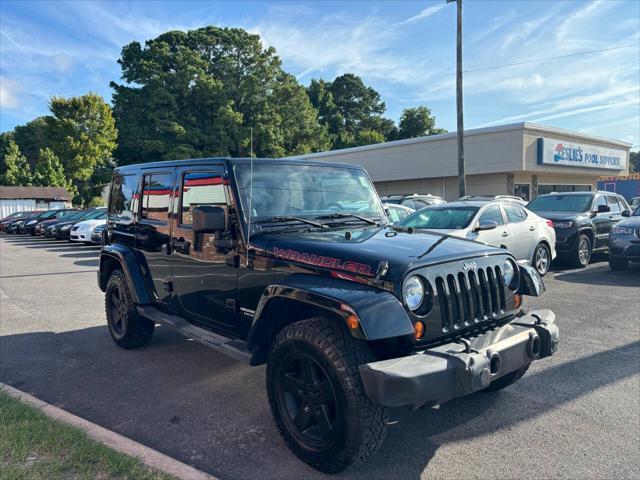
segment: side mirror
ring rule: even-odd
[[[489,230],[491,230],[497,228],[497,222],[490,220],[482,220],[484,221],[480,221],[478,225],[474,228],[474,232]]]
[[[193,208],[193,217],[192,226],[194,234],[203,233],[214,233],[223,232],[228,230],[228,214],[226,208],[215,206],[201,206]]]
[[[607,205],[598,205],[597,212],[598,213],[607,213],[611,211],[610,207]]]
[[[624,217],[630,217],[631,215],[631,211],[629,210],[625,210],[620,214]]]

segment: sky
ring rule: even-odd
[[[306,85],[314,78],[332,79],[345,72],[355,73],[380,93],[387,106],[386,116],[397,121],[404,108],[425,105],[431,109],[439,127],[456,131],[455,75],[455,5],[442,0],[414,1],[349,1],[296,2],[134,1],[122,2],[1,0],[0,5],[0,130],[5,131],[48,112],[47,103],[51,95],[73,96],[95,91],[111,102],[110,81],[120,81],[119,55],[123,46],[133,41],[143,42],[169,30],[188,30],[208,25],[240,27],[260,35],[265,46],[274,46],[286,69]],[[640,145],[640,1],[607,0],[505,0],[499,1],[465,0],[463,9],[464,117],[466,129],[529,121],[627,141],[637,150]]]

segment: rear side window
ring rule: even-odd
[[[499,207],[498,205],[490,205],[486,209],[481,215],[478,222],[489,221],[494,221],[498,225],[504,225],[504,221]]]
[[[526,220],[527,216],[526,212],[520,207],[513,205],[504,205],[504,207],[507,217],[509,223],[517,223],[522,222]]]
[[[124,220],[131,221],[133,218],[133,212],[137,210],[138,194],[137,189],[138,185],[138,175],[117,175],[113,178],[110,198],[109,211],[109,216],[117,220]]]
[[[618,202],[618,198],[612,195],[609,195],[605,198],[607,198],[607,203],[611,209],[611,213],[620,213],[622,210]]]
[[[181,217],[180,223],[184,225],[191,225],[193,216],[193,208],[202,205],[226,205],[227,201],[223,179],[221,172],[191,172],[184,174],[182,181]]]
[[[154,221],[167,222],[171,196],[173,175],[169,173],[153,173],[143,175],[143,187],[141,199],[141,218]]]

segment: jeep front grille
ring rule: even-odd
[[[502,274],[499,266],[487,266],[466,272],[452,273],[442,276],[435,277],[435,302],[440,314],[441,328],[444,333],[468,327],[472,325],[502,315],[505,310],[505,292]]]

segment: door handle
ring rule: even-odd
[[[507,237],[509,234],[509,232],[506,232],[506,231],[502,233],[502,237]]]
[[[529,229],[529,231],[533,231],[537,228],[534,226],[530,226]]]

